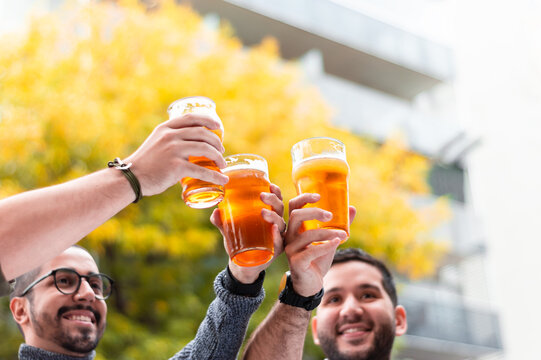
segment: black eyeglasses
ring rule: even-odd
[[[75,293],[79,290],[82,279],[83,278],[89,283],[97,299],[104,300],[108,298],[111,294],[114,281],[108,276],[102,273],[87,275],[81,275],[74,270],[65,268],[60,268],[51,271],[33,282],[24,290],[20,296],[24,296],[36,285],[48,277],[53,276],[55,285],[59,292],[67,295]]]

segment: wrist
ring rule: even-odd
[[[303,296],[298,294],[293,287],[290,273],[286,272],[285,276],[286,276],[285,286],[279,295],[279,299],[281,303],[296,307],[302,308],[308,311],[315,309],[320,303],[323,296],[323,289],[313,295],[309,296]]]
[[[108,162],[108,168],[114,168],[122,172],[122,173],[126,178],[129,182],[135,194],[135,199],[132,203],[137,203],[142,197],[142,193],[141,186],[137,178],[134,173],[130,169],[132,162],[124,163],[120,158],[116,158],[112,161]]]
[[[309,297],[314,296],[319,293],[322,288],[322,284],[315,279],[310,278],[310,280],[306,279],[303,280],[299,278],[299,275],[294,273],[290,271],[289,274],[291,285],[294,291],[301,296],[305,297]]]
[[[249,283],[244,283],[238,280],[231,272],[229,266],[226,269],[223,286],[233,294],[244,296],[254,297],[258,296],[262,288],[263,283],[265,275],[265,271],[264,270],[259,273],[257,278],[253,282]]]
[[[246,284],[250,284],[256,281],[260,275],[261,271],[255,270],[254,272],[254,268],[248,267],[241,267],[237,265],[230,260],[228,266],[230,273],[235,279],[241,283]]]

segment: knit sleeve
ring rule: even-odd
[[[251,316],[257,309],[263,300],[264,296],[264,290],[262,287],[256,297],[245,296],[234,294],[225,285],[226,275],[227,270],[223,270],[216,278],[214,284],[214,290],[216,294],[215,300],[210,304],[207,313],[198,330],[195,338],[169,360],[178,360],[182,359],[201,360],[219,359],[221,360],[236,359],[245,336],[247,327]]]

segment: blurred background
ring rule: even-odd
[[[541,194],[533,185],[539,182],[541,91],[541,4],[535,1],[389,0],[256,0],[124,1],[0,0],[0,197],[64,181],[104,167],[108,160],[129,155],[158,123],[166,119],[167,104],[183,96],[204,95],[214,99],[225,127],[225,153],[252,152],[268,158],[271,180],[281,187],[286,200],[293,196],[289,148],[299,139],[323,134],[344,140],[351,170],[349,201],[359,209],[347,246],[359,246],[388,262],[399,280],[399,300],[408,309],[408,334],[396,341],[395,359],[538,359],[541,352],[536,342],[539,324],[537,270]],[[101,270],[112,275],[120,285],[109,303],[108,329],[98,349],[99,359],[161,359],[170,357],[192,339],[212,297],[213,277],[228,263],[218,232],[208,223],[209,211],[189,209],[182,203],[179,186],[129,207],[87,237],[82,243],[94,252]],[[0,301],[0,359],[14,359],[21,339],[9,313],[6,298]],[[277,299],[278,281],[287,265],[281,257],[270,268],[265,282],[266,300],[249,325],[252,331]],[[305,359],[324,358],[308,337],[305,347]]]

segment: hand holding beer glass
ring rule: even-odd
[[[305,204],[305,207],[317,207],[332,213],[332,219],[326,222],[315,220],[304,221],[304,230],[319,229],[335,229],[344,230],[349,237],[349,196],[348,187],[349,167],[347,163],[344,144],[338,140],[325,137],[317,137],[302,140],[294,145],[291,150],[293,166],[292,174],[298,195],[306,193],[316,193],[321,196],[318,202]]]
[[[186,177],[180,180],[183,188],[182,198],[189,207],[199,209],[211,207],[219,203],[223,199],[224,193],[224,186],[211,183],[190,177]],[[200,96],[194,96],[180,99],[172,103],[168,108],[169,119],[188,113],[193,113],[205,115],[211,117],[220,123],[220,128],[215,130],[209,130],[216,134],[223,143],[224,128],[222,123],[216,112],[215,103],[208,98]],[[203,156],[190,156],[189,161],[196,165],[205,167],[211,170],[221,172],[214,162]]]
[[[226,167],[222,171],[229,177],[229,181],[225,186],[225,197],[218,207],[220,219],[220,226],[224,236],[226,249],[232,261],[239,266],[256,266],[264,264],[271,260],[274,254],[273,223],[266,221],[263,216],[264,211],[272,211],[272,206],[263,202],[260,194],[272,192],[269,180],[267,163],[265,159],[259,156],[251,154],[239,154],[225,157]],[[280,218],[283,227],[282,231],[286,229],[280,214],[275,217]],[[283,213],[283,206],[280,202],[281,210],[278,211]]]

